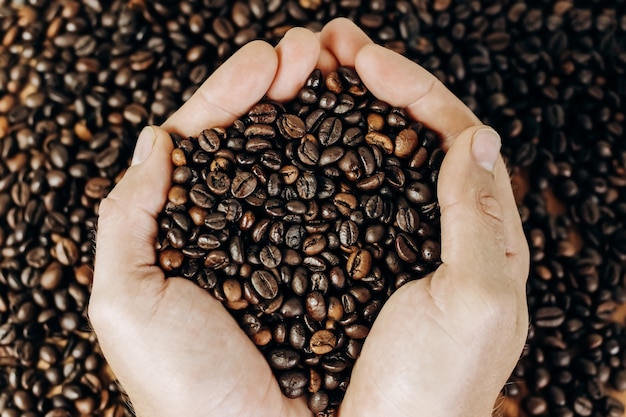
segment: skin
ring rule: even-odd
[[[107,360],[128,393],[139,416],[311,416],[303,399],[290,400],[283,397],[266,361],[218,301],[189,281],[174,278],[166,280],[155,262],[156,218],[163,206],[170,185],[172,144],[165,130],[193,136],[206,127],[227,125],[267,94],[271,99],[286,100],[294,96],[315,66],[328,72],[338,65],[354,65],[366,86],[380,99],[407,109],[410,115],[443,135],[446,154],[440,173],[438,191],[441,214],[443,264],[432,275],[402,287],[388,300],[373,326],[353,372],[351,383],[339,412],[341,417],[396,416],[490,416],[496,399],[521,353],[528,327],[525,285],[528,273],[529,255],[506,169],[499,155],[499,138],[433,76],[414,63],[371,42],[356,26],[344,19],[336,19],[316,35],[304,29],[292,29],[275,49],[260,41],[246,45],[215,72],[192,97],[161,127],[147,127],[140,136],[131,167],[117,186],[100,205],[95,272],[89,314]]]

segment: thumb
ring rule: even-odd
[[[441,257],[446,268],[458,268],[463,271],[459,279],[475,279],[480,276],[489,279],[492,275],[487,272],[497,269],[502,273],[506,258],[505,231],[503,223],[503,210],[497,194],[497,188],[494,174],[501,144],[499,135],[487,126],[474,126],[465,130],[455,139],[442,164],[437,186],[441,215],[442,247]]]
[[[108,291],[119,293],[123,286],[133,285],[137,278],[147,274],[155,264],[155,244],[157,233],[157,216],[162,209],[170,186],[172,141],[168,133],[159,127],[149,126],[143,129],[138,138],[130,167],[122,179],[105,199],[100,203],[96,247],[95,270],[93,292]]]

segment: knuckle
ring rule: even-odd
[[[476,208],[479,214],[479,220],[482,225],[500,244],[504,248],[506,239],[505,238],[505,229],[503,211],[501,204],[491,193],[486,190],[481,188],[477,192],[475,200],[476,204]]]
[[[476,199],[478,209],[481,213],[485,215],[488,220],[496,226],[502,225],[503,223],[502,207],[496,198],[485,190],[481,188],[478,192]]]

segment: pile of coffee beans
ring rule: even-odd
[[[99,347],[83,315],[91,284],[92,236],[100,201],[124,173],[139,130],[147,123],[162,123],[209,74],[245,42],[258,37],[274,44],[294,25],[318,30],[333,17],[344,16],[358,24],[374,41],[407,56],[436,75],[484,121],[500,132],[532,256],[528,290],[531,327],[525,352],[505,391],[512,403],[520,402],[526,416],[620,416],[624,407],[609,395],[626,389],[625,320],[613,314],[626,300],[626,156],[624,101],[626,97],[626,2],[601,0],[470,0],[456,3],[449,0],[153,0],[0,0],[0,412],[7,416],[127,415],[126,403],[100,355]]]
[[[285,103],[261,102],[227,128],[207,128],[198,137],[182,138],[174,135],[176,147],[172,154],[172,187],[159,223],[158,259],[167,276],[181,276],[198,283],[223,303],[266,357],[284,394],[292,399],[307,394],[310,410],[326,415],[338,406],[348,385],[351,370],[371,326],[386,299],[402,285],[432,272],[440,264],[439,223],[436,184],[443,153],[436,136],[408,118],[404,110],[376,99],[368,92],[353,68],[341,67],[325,76],[316,69],[293,101]]]

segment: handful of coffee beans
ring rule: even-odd
[[[182,138],[174,134],[172,187],[160,218],[159,263],[167,275],[189,278],[220,300],[266,357],[284,394],[292,398],[307,395],[310,410],[319,415],[332,415],[340,403],[349,383],[351,371],[370,329],[382,306],[396,289],[433,271],[440,263],[440,234],[436,184],[443,155],[437,135],[409,119],[405,111],[378,100],[366,89],[353,68],[341,67],[325,77],[316,69],[293,101],[279,104],[264,99],[229,127],[205,129],[198,137]]]

